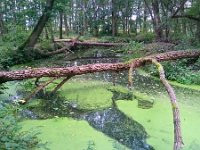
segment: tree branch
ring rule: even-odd
[[[147,59],[147,61],[149,60],[154,64],[157,66],[160,76],[160,79],[163,84],[165,87],[167,91],[171,101],[171,103],[173,114],[174,130],[174,150],[180,150],[182,148],[183,144],[183,142],[181,130],[180,115],[178,106],[176,97],[175,93],[173,89],[166,79],[165,76],[164,70],[162,65],[154,59]]]
[[[176,16],[172,16],[172,18],[186,18],[200,22],[200,18],[192,16],[193,15],[174,15]]]

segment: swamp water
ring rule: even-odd
[[[60,99],[56,97],[49,98],[45,93],[48,93],[48,90],[38,95],[37,98],[32,100],[25,116],[33,119],[28,119],[22,122],[25,131],[31,129],[40,131],[39,138],[44,142],[48,142],[47,147],[52,150],[126,150],[130,149],[141,150],[149,150],[154,148],[156,150],[171,150],[173,147],[173,126],[172,113],[169,99],[163,87],[158,80],[141,71],[135,71],[133,79],[133,90],[128,92],[134,93],[133,98],[120,96],[113,101],[114,94],[111,89],[113,88],[111,81],[113,80],[112,73],[107,72],[77,77],[69,81],[62,87],[58,93],[62,98]],[[172,83],[176,91],[177,97],[179,104],[181,116],[182,133],[185,146],[182,150],[200,150],[200,133],[199,129],[200,119],[200,86],[192,87],[194,86],[177,86],[177,83]],[[24,95],[16,91],[22,86],[18,83],[7,83],[10,88],[5,92],[6,94],[0,95],[0,99],[17,100]],[[127,80],[127,72],[121,72],[115,75],[117,87],[119,87],[121,95],[127,92],[126,88]],[[138,101],[141,97],[153,101],[153,107],[146,109],[140,109]],[[88,63],[87,59],[81,60],[79,61],[70,61],[68,65],[72,64],[77,65]],[[118,62],[118,59],[113,59],[105,58],[105,62]],[[94,62],[99,63],[100,59],[89,59],[90,63]],[[45,107],[40,99],[46,97],[43,101],[47,101]],[[41,107],[45,111],[40,111]],[[99,54],[101,58],[103,56]]]

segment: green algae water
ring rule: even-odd
[[[63,118],[56,118],[44,120],[28,120],[23,122],[24,129],[37,128],[39,125],[39,130],[41,133],[39,136],[43,142],[48,142],[47,147],[53,150],[58,148],[62,150],[75,150],[73,149],[81,150],[90,148],[99,150],[126,149],[130,149],[123,145],[115,139],[112,138],[91,126],[87,121],[65,117]],[[133,99],[132,101],[119,100],[116,102],[118,109],[130,118],[132,118],[143,126],[148,135],[147,142],[150,145],[156,150],[169,150],[173,148],[173,127],[172,112],[170,102],[166,92],[161,92],[163,89],[158,90],[157,88],[149,90],[148,84],[146,83],[145,87],[137,85],[137,90],[143,87],[141,93],[145,93],[147,97],[155,98],[154,106],[149,109],[144,109],[138,108],[138,101]],[[175,86],[175,89],[177,94],[177,98],[179,102],[183,138],[184,142],[184,150],[196,150],[200,149],[200,141],[199,139],[200,133],[198,128],[200,123],[199,108],[200,95],[199,91]],[[83,81],[81,78],[82,82],[78,80],[73,80],[64,86],[59,92],[63,92],[71,87],[73,90],[66,91],[65,96],[69,95],[70,100],[76,99],[79,105],[83,105],[84,109],[93,110],[101,105],[101,101],[97,99],[91,99],[92,94],[98,95],[104,102],[103,108],[111,107],[111,93],[105,90],[112,84],[98,81],[89,81],[91,80]],[[156,80],[151,85],[161,86]],[[85,99],[80,98],[81,102],[76,98],[80,96]],[[88,102],[92,104],[86,108]],[[74,94],[70,94],[70,92],[76,91]],[[145,91],[151,91],[146,94]],[[84,103],[84,99],[87,101]],[[87,91],[87,87],[89,87]]]
[[[51,119],[35,120],[31,120],[29,119],[22,122],[24,129],[25,130],[34,128],[40,132],[39,137],[43,143],[47,143],[47,147],[52,150],[60,149],[61,150],[82,150],[93,149],[100,150],[104,149],[106,150],[121,149],[125,150],[132,149],[118,140],[113,138],[99,130],[83,119],[79,119],[71,117],[67,117],[68,115],[60,117],[55,114]],[[135,79],[133,91],[137,91],[148,98],[154,99],[154,104],[152,108],[148,109],[144,109],[138,108],[138,101],[134,98],[130,101],[120,100],[116,101],[117,108],[128,117],[136,121],[142,125],[148,135],[147,138],[147,143],[157,150],[169,150],[173,148],[173,124],[171,106],[167,94],[158,80],[152,80],[152,78],[138,76]],[[112,83],[89,79],[77,78],[70,81],[62,87],[58,92],[61,93],[62,97],[70,102],[75,102],[80,109],[84,109],[85,113],[112,107],[112,94],[108,89],[112,87]],[[180,110],[183,139],[184,141],[184,150],[196,150],[200,149],[200,142],[199,138],[200,134],[198,129],[200,122],[199,114],[200,100],[200,94],[198,90],[180,86],[174,86],[179,104]],[[8,86],[13,85],[5,92],[8,94],[1,95],[1,99],[7,96],[12,97],[12,94],[17,95],[16,89],[20,88],[19,84],[8,83]],[[122,88],[122,92],[126,93],[127,89],[120,86]],[[140,81],[145,80],[145,84]],[[131,133],[131,130],[127,131]]]
[[[35,117],[28,117],[22,122],[23,130],[37,130],[41,133],[38,136],[41,140],[51,150],[138,150],[147,150],[151,149],[160,150],[173,150],[173,123],[171,105],[167,94],[159,79],[153,77],[143,72],[139,71],[134,73],[133,81],[133,87],[131,91],[127,90],[126,86],[127,82],[127,72],[119,72],[116,76],[116,84],[120,95],[116,96],[117,100],[113,102],[114,93],[111,91],[117,89],[112,87],[112,80],[111,73],[97,73],[90,75],[77,77],[67,82],[58,92],[59,99],[56,97],[49,97],[44,94],[30,101],[28,107]],[[184,144],[183,150],[200,150],[200,134],[199,130],[200,118],[200,85],[185,85],[174,82],[170,82],[175,90],[180,110],[182,132]],[[11,82],[6,84],[8,88],[3,95],[0,95],[0,99],[7,99],[16,100],[24,96],[18,91],[24,83]],[[153,101],[153,107],[146,109],[139,107],[138,98]],[[55,84],[48,87],[43,93],[51,91]],[[132,97],[125,95],[132,93],[138,93]],[[60,82],[58,80],[54,82]]]

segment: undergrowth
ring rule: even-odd
[[[22,126],[20,125],[20,121],[18,115],[17,115],[19,111],[19,107],[14,105],[6,105],[0,104],[0,136],[1,134],[0,141],[0,149],[3,150],[29,150],[37,148],[45,148],[45,144],[41,143],[37,136],[39,133],[36,131],[22,131]]]
[[[196,60],[190,59],[182,59],[184,60],[179,60],[172,62],[166,62],[162,63],[164,67],[165,71],[165,76],[166,74],[167,79],[174,81],[176,81],[183,84],[195,84],[199,85],[200,83],[200,70],[199,72],[200,64],[200,59]],[[158,76],[158,74],[155,68],[151,66],[148,66],[147,70],[153,75],[156,76]]]

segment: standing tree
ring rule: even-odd
[[[45,26],[47,22],[50,17],[50,16],[53,6],[55,0],[47,0],[46,5],[46,6],[43,13],[34,29],[33,30],[31,34],[27,39],[19,48],[20,49],[33,48],[35,45],[39,37],[43,30],[43,29]]]

